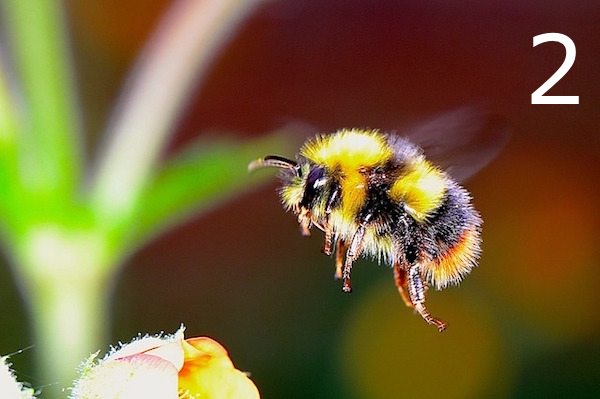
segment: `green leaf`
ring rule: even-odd
[[[168,161],[151,184],[145,190],[135,215],[131,235],[136,246],[141,243],[207,209],[237,194],[271,178],[275,174],[249,174],[247,168],[250,161],[268,154],[294,154],[298,147],[298,137],[278,132],[273,134],[249,141],[244,142],[222,139],[212,142],[201,140],[189,145],[185,150]]]

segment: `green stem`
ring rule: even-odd
[[[43,382],[43,398],[63,398],[67,395],[61,389],[70,387],[77,373],[78,366],[93,352],[102,348],[106,340],[108,313],[108,277],[105,265],[107,260],[104,242],[96,233],[83,231],[79,232],[50,225],[44,225],[32,230],[26,237],[20,250],[19,271],[24,274],[22,279],[25,296],[28,301],[32,322],[38,370],[42,373],[38,380]]]
[[[18,179],[14,179],[17,174],[17,141],[18,131],[16,113],[12,96],[8,86],[7,76],[3,68],[5,60],[1,59],[0,53],[0,180],[2,183],[0,189],[0,232],[3,236],[8,238],[11,230],[14,230],[13,226],[19,222],[14,208],[21,202],[18,194],[20,191],[20,185]]]
[[[115,108],[116,114],[109,129],[107,145],[92,176],[92,201],[101,217],[116,219],[128,218],[144,187],[150,180],[157,162],[173,129],[174,122],[193,88],[206,74],[219,49],[234,32],[244,18],[260,0],[241,1],[237,0],[178,0],[169,11],[138,61],[119,103]]]
[[[172,130],[173,123],[189,94],[193,83],[205,75],[219,48],[259,0],[179,0],[162,24],[148,51],[140,59],[109,131],[108,144],[92,176],[91,197],[78,199],[82,164],[75,106],[60,2],[48,0],[5,0],[3,9],[19,79],[23,107],[0,115],[0,124],[8,125],[5,157],[0,162],[0,178],[6,178],[14,195],[1,197],[8,205],[0,207],[0,211],[10,216],[9,223],[0,223],[1,236],[13,259],[14,270],[29,306],[39,369],[46,398],[66,396],[62,389],[69,386],[81,361],[104,344],[108,321],[108,285],[128,247],[114,243],[135,231],[133,216],[139,209],[140,194],[152,184],[157,162]],[[0,104],[10,102],[6,89],[0,88]],[[0,132],[0,158],[2,154],[2,132]]]
[[[24,167],[21,176],[23,188],[34,194],[58,197],[72,194],[74,187],[78,183],[81,163],[77,122],[77,115],[73,92],[69,57],[66,47],[66,31],[64,27],[61,2],[53,1],[32,1],[8,0],[3,3],[5,14],[3,21],[9,28],[9,35],[24,101],[25,108],[20,120],[22,134],[19,136]]]

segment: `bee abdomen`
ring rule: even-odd
[[[470,197],[467,191],[452,180],[448,185],[448,189],[443,203],[429,221],[430,243],[427,250],[430,261],[423,263],[423,272],[427,279],[439,289],[444,288],[448,285],[458,283],[476,264],[480,254],[482,220],[479,214],[470,203]]]

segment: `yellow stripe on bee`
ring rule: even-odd
[[[393,151],[387,143],[386,137],[374,130],[347,129],[328,136],[320,136],[313,140],[307,142],[300,152],[303,156],[315,163],[325,166],[329,172],[335,175],[340,183],[342,195],[341,201],[344,214],[349,218],[354,218],[356,212],[364,205],[368,189],[368,178],[366,174],[372,168],[381,165],[390,160],[393,155]]]
[[[345,129],[331,135],[325,136],[319,136],[316,140],[307,142],[301,151],[302,155],[316,163],[324,165],[330,170],[340,169],[345,172],[352,170],[356,171],[362,168],[366,168],[381,164],[390,159],[393,154],[392,150],[388,145],[385,137],[375,130]]]
[[[356,214],[366,201],[368,185],[367,178],[365,175],[359,173],[354,170],[350,170],[344,173],[344,176],[340,179],[342,190],[341,203],[342,201],[342,210],[348,218],[355,218]]]
[[[390,189],[389,196],[394,200],[398,202],[404,202],[407,212],[416,220],[420,222],[424,222],[429,214],[440,206],[444,198],[446,187],[446,180],[441,171],[422,158],[407,166],[408,171],[397,179]]]

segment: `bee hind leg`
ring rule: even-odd
[[[422,317],[427,323],[436,327],[437,327],[440,332],[444,331],[447,326],[447,323],[433,317],[429,312],[425,305],[425,292],[428,286],[422,280],[419,269],[419,264],[417,263],[411,265],[408,271],[408,288],[409,298],[414,308]]]
[[[319,227],[324,233],[324,239],[323,244],[321,250],[324,254],[328,256],[332,254],[332,247],[334,240],[334,234],[330,226],[328,221],[328,217],[326,217],[324,223]]]
[[[395,281],[398,291],[404,302],[407,307],[414,308],[414,305],[406,289],[408,283],[406,269],[402,268],[399,262],[394,262],[393,268],[394,272],[394,277]]]

